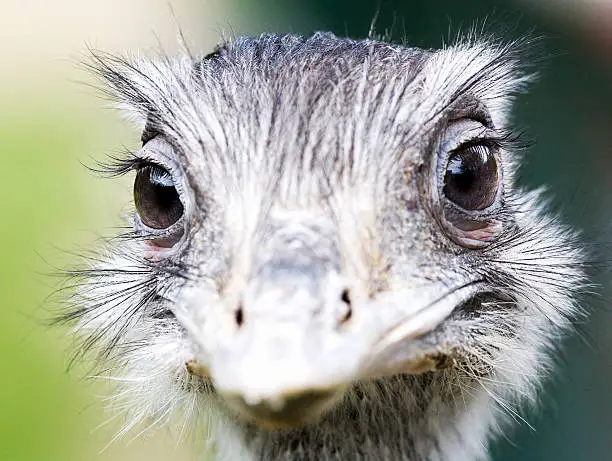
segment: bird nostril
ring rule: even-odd
[[[235,321],[239,329],[243,324],[244,322],[244,315],[242,303],[241,301],[234,313]]]
[[[345,306],[345,310],[344,314],[340,320],[340,324],[345,323],[351,319],[352,315],[352,302],[351,302],[349,289],[343,289],[340,299]]]

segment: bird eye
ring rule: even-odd
[[[444,179],[443,192],[446,198],[461,208],[468,211],[477,211],[486,209],[494,203],[499,186],[499,178],[497,161],[487,145],[472,145],[465,147],[461,147],[453,152],[448,159]]]
[[[177,222],[183,214],[184,209],[172,177],[168,171],[161,167],[153,164],[148,164],[138,169],[134,185],[134,198],[136,209],[143,223],[147,226],[153,229],[164,229],[168,228]]]

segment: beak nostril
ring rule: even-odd
[[[242,303],[240,303],[234,313],[236,325],[237,325],[239,329],[243,324],[244,322],[244,316]]]
[[[344,289],[342,292],[340,299],[345,304],[346,310],[344,314],[340,320],[340,323],[344,323],[350,320],[352,316],[352,304],[351,302],[349,289]]]

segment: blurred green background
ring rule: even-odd
[[[66,371],[70,341],[66,331],[44,325],[57,305],[47,298],[58,281],[46,275],[75,262],[69,251],[93,248],[99,235],[111,235],[130,196],[130,181],[98,180],[81,165],[137,144],[139,134],[130,129],[96,92],[82,83],[90,80],[76,65],[88,45],[108,51],[147,51],[162,45],[167,50],[177,49],[175,22],[180,23],[192,45],[210,51],[224,30],[244,35],[272,31],[310,32],[321,28],[356,37],[366,36],[378,2],[362,0],[277,0],[225,1],[221,0],[39,1],[0,0],[0,243],[0,461],[175,460],[194,459],[193,453],[174,445],[167,433],[118,440],[103,451],[119,426],[103,408],[104,385],[85,379],[87,367]],[[548,184],[554,206],[583,230],[599,256],[608,257],[612,153],[612,3],[604,0],[594,1],[546,0],[537,2],[469,0],[417,1],[382,1],[377,26],[379,32],[389,31],[395,39],[424,47],[435,47],[477,22],[487,21],[488,30],[510,38],[529,33],[546,37],[540,48],[539,81],[518,102],[514,118],[537,142],[527,155],[521,182],[531,185]],[[540,410],[526,415],[535,432],[523,424],[494,446],[494,460],[612,460],[612,316],[606,306],[605,295],[591,306],[592,321],[580,326],[582,337],[568,340],[555,377],[544,388]],[[605,287],[608,277],[604,272],[596,274]]]

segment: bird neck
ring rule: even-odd
[[[438,372],[415,376],[400,376],[356,385],[339,406],[313,425],[293,431],[269,431],[241,425],[224,424],[222,430],[218,432],[217,461],[326,461],[330,460],[428,461],[433,459],[443,461],[486,459],[487,436],[493,421],[493,410],[485,391],[475,391],[476,387],[465,378]]]

